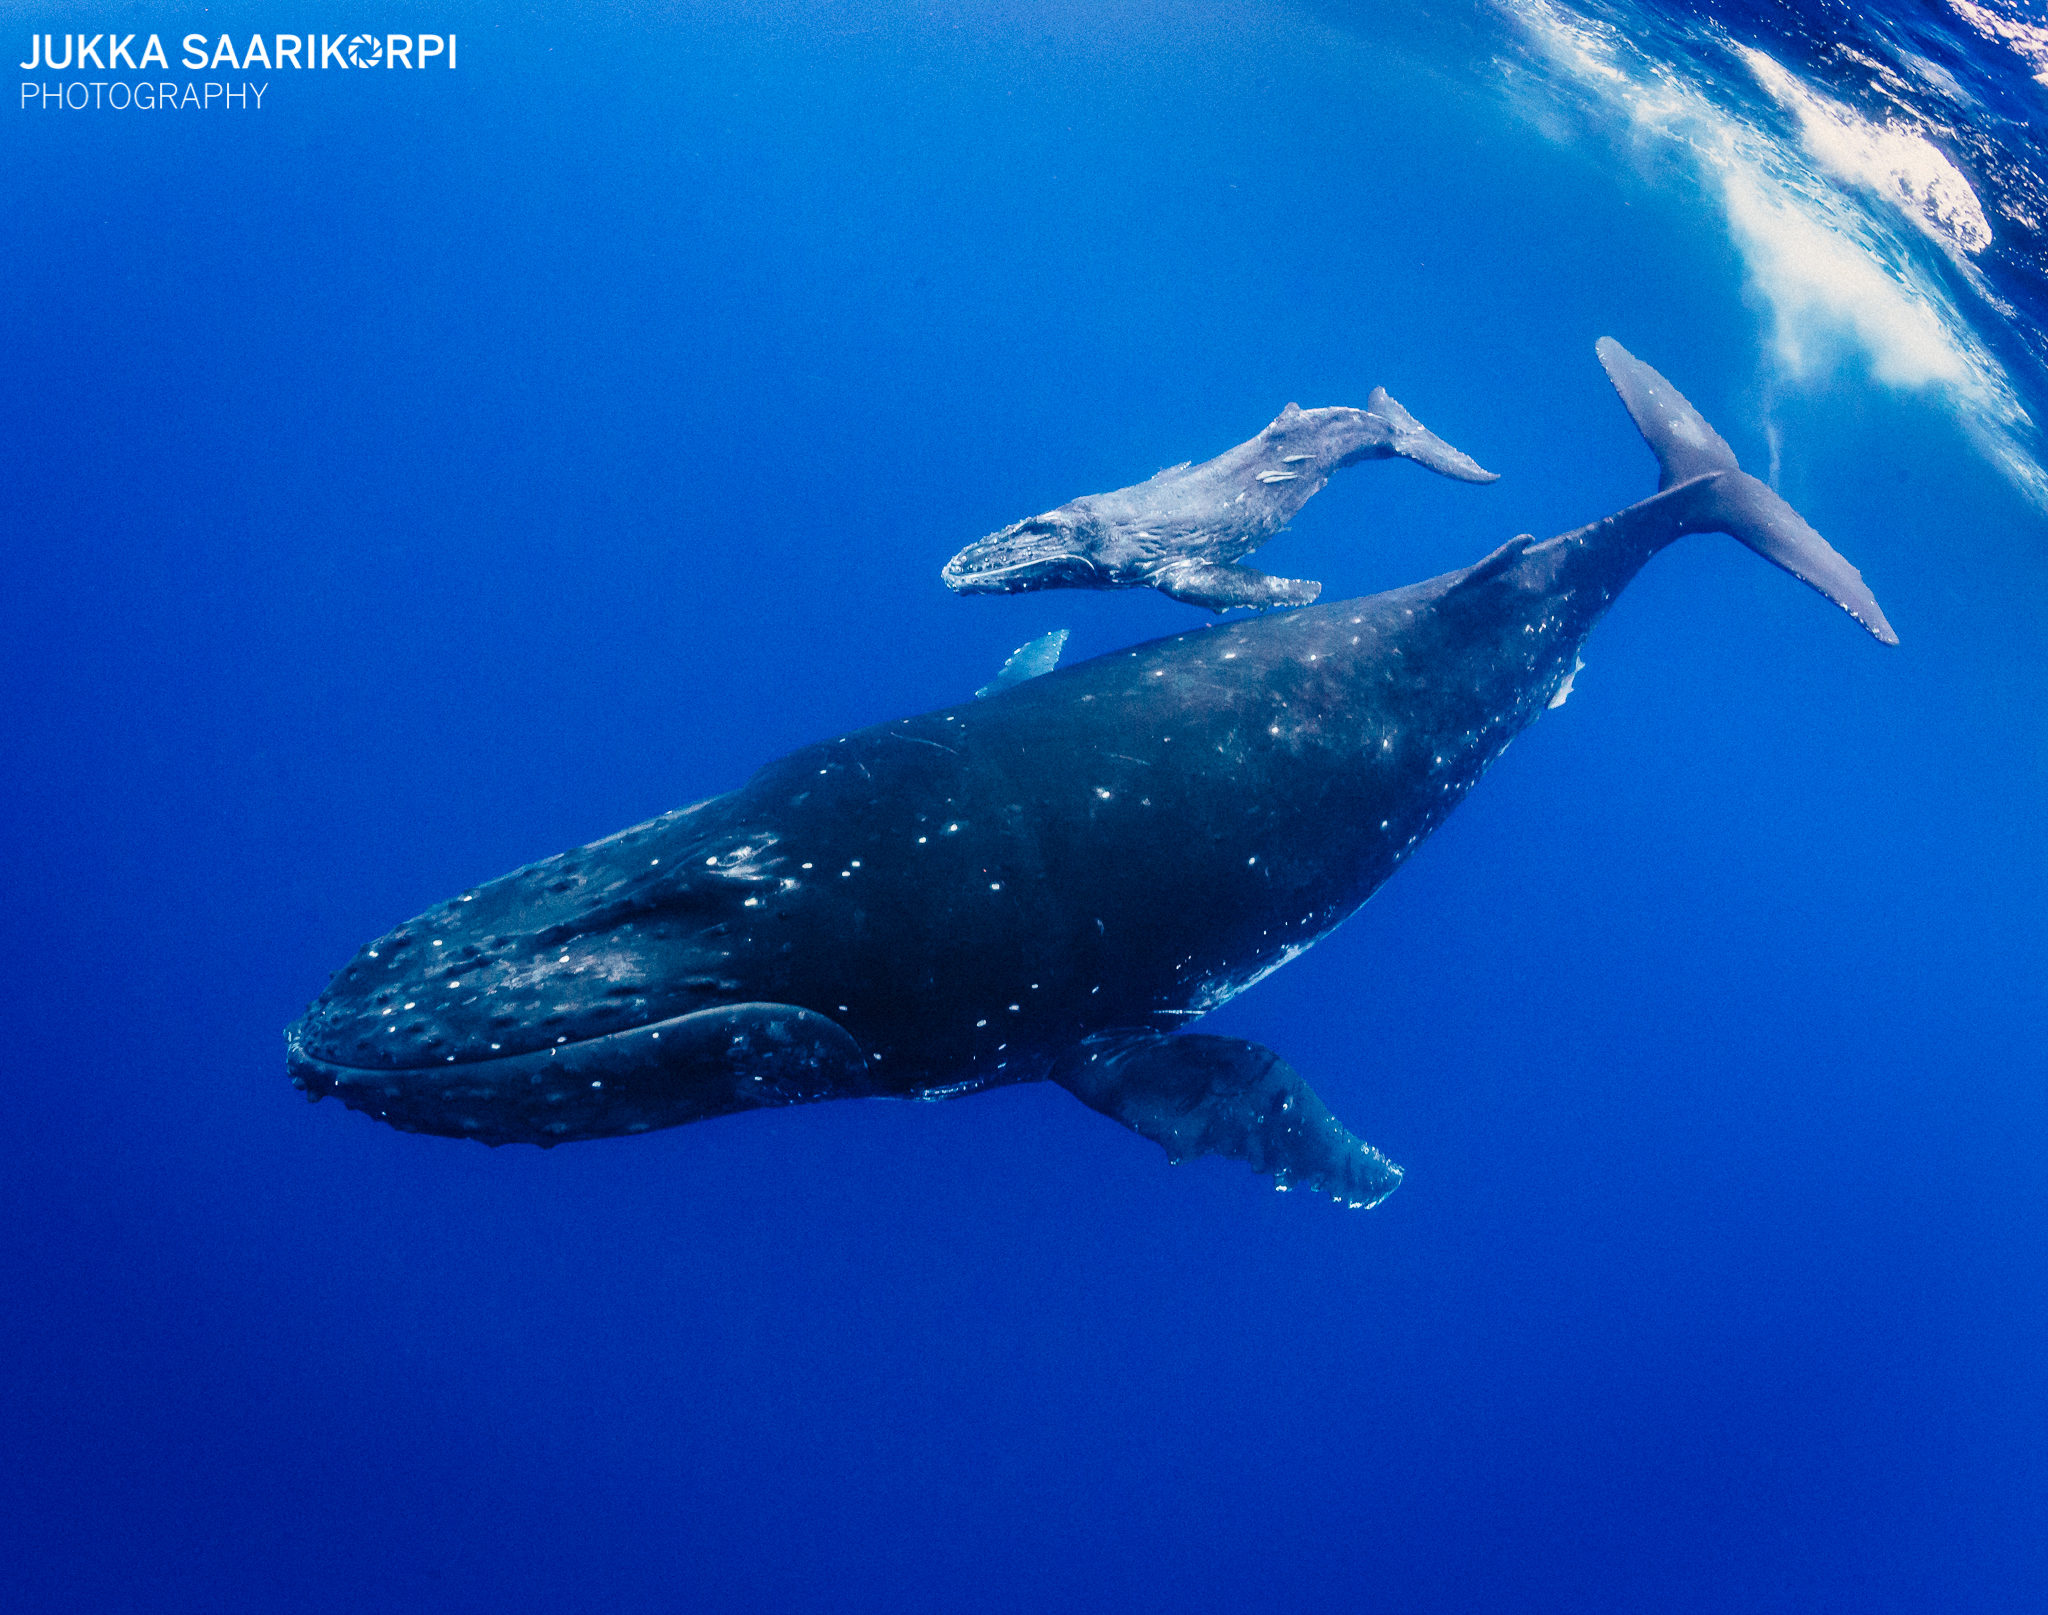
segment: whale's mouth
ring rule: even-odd
[[[361,1049],[360,1039],[336,1038],[318,1003],[286,1030],[287,1066],[292,1083],[314,1103],[330,1096],[403,1130],[475,1138],[494,1144],[518,1141],[549,1143],[606,1131],[642,1130],[663,1124],[634,1115],[625,1126],[599,1128],[594,1125],[608,1108],[607,1085],[618,1100],[620,1070],[644,1061],[639,1042],[650,1056],[687,1016],[591,1035],[557,1034],[543,1045],[479,1051],[466,1047],[428,1055],[414,1047],[397,1063],[358,1063],[386,1051]]]
[[[493,1052],[478,1053],[468,1049],[400,1063],[354,1063],[324,1037],[315,1021],[321,1006],[315,1005],[306,1015],[286,1029],[287,1061],[294,1083],[317,1097],[327,1092],[340,1092],[355,1084],[385,1080],[397,1082],[441,1075],[481,1076],[493,1070],[508,1070],[534,1060],[557,1060],[608,1045],[622,1035],[643,1032],[657,1037],[664,1022],[650,1022],[587,1035],[559,1035],[535,1048],[530,1038],[510,1049],[492,1045]],[[668,1021],[681,1021],[686,1016],[671,1016]]]
[[[1065,525],[1036,516],[969,545],[948,561],[942,571],[942,579],[954,592],[1021,592],[1045,588],[1094,586],[1099,570],[1090,558],[1076,550],[1074,537]]]
[[[401,1130],[475,1139],[492,1144],[523,1142],[541,1145],[648,1131],[753,1108],[870,1092],[865,1058],[847,1032],[828,1018],[792,1005],[739,1002],[536,1049],[469,1059],[445,1057],[439,1066],[365,1067],[337,1062],[309,1049],[304,1019],[287,1030],[288,1064],[294,1084],[316,1102],[330,1095]]]

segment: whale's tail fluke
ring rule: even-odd
[[[1430,431],[1382,387],[1373,388],[1364,411],[1386,423],[1389,433],[1387,452],[1408,459],[1446,477],[1470,483],[1488,484],[1499,480],[1498,474],[1485,470],[1477,462]]]
[[[1660,494],[1672,495],[1681,532],[1725,532],[1841,606],[1883,644],[1897,645],[1898,639],[1860,573],[1768,485],[1741,471],[1730,447],[1666,378],[1605,336],[1595,345],[1602,365],[1626,408],[1660,463]]]

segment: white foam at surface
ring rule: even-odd
[[[1797,119],[1804,148],[1826,171],[1844,180],[1866,186],[1894,203],[1909,221],[1943,246],[1975,254],[1991,244],[1991,230],[1980,201],[1964,175],[1927,136],[1893,122],[1877,123],[1812,89],[1761,50],[1739,44],[1734,48],[1765,90]]]
[[[1986,38],[2005,44],[2033,70],[2033,78],[2048,85],[2048,28],[1999,8],[1975,3],[1971,0],[1948,0],[1949,10]]]
[[[1977,448],[2036,504],[2048,509],[2048,477],[2032,455],[2034,425],[2006,371],[1944,285],[1885,219],[1910,222],[1916,234],[1938,241],[1959,277],[1988,300],[1993,296],[1968,257],[1991,243],[1990,225],[1970,183],[1930,139],[1906,127],[1873,123],[1817,92],[1762,51],[1733,47],[1769,95],[1791,114],[1800,132],[1796,146],[1719,102],[1613,29],[1544,0],[1496,0],[1549,67],[1582,93],[1593,114],[1616,119],[1644,153],[1682,157],[1720,205],[1752,294],[1768,315],[1770,360],[1787,381],[1817,381],[1854,357],[1883,385],[1940,397]],[[1541,127],[1560,136],[1554,101],[1524,106]]]

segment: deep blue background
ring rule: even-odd
[[[1661,558],[1596,635],[1578,685],[1364,915],[1209,1023],[1275,1045],[1410,1176],[1384,1208],[1348,1215],[1213,1160],[1181,1167],[1047,1087],[933,1105],[831,1105],[542,1154],[399,1135],[288,1087],[279,1030],[364,938],[470,883],[728,786],[793,744],[963,697],[1027,636],[1067,623],[1081,655],[1202,620],[1149,595],[949,598],[936,568],[960,544],[1015,517],[1240,441],[1285,403],[1357,402],[1377,382],[1505,478],[1481,491],[1383,465],[1345,474],[1264,560],[1347,593],[1404,583],[1639,498],[1654,472],[1590,353],[1609,331],[1675,378],[1753,465],[1764,460],[1756,317],[1709,211],[1511,119],[1456,31],[1400,26],[1404,54],[1282,4],[824,5],[419,11],[387,25],[460,30],[457,74],[279,75],[260,115],[3,114],[0,311],[0,815],[0,1603],[14,1610],[1200,1609],[2014,1611],[2048,1600],[2048,856],[2048,572],[2039,525],[1932,408],[1847,377],[1781,407],[1785,492],[1866,571],[1906,643],[1887,654],[1817,598],[1722,539]],[[247,31],[260,20],[151,9],[128,27]]]

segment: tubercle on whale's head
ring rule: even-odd
[[[687,813],[670,814],[621,835],[527,866],[437,906],[368,943],[332,979],[290,1033],[292,1064],[316,1076],[326,1067],[386,1071],[476,1068],[537,1051],[560,1049],[730,1000],[741,985],[732,970],[732,931],[777,892],[791,888],[772,831],[703,822]]]
[[[960,550],[942,569],[942,580],[957,593],[1010,593],[1062,587],[1097,587],[1108,581],[1088,552],[1092,535],[1086,527],[1061,510],[1016,522]]]

